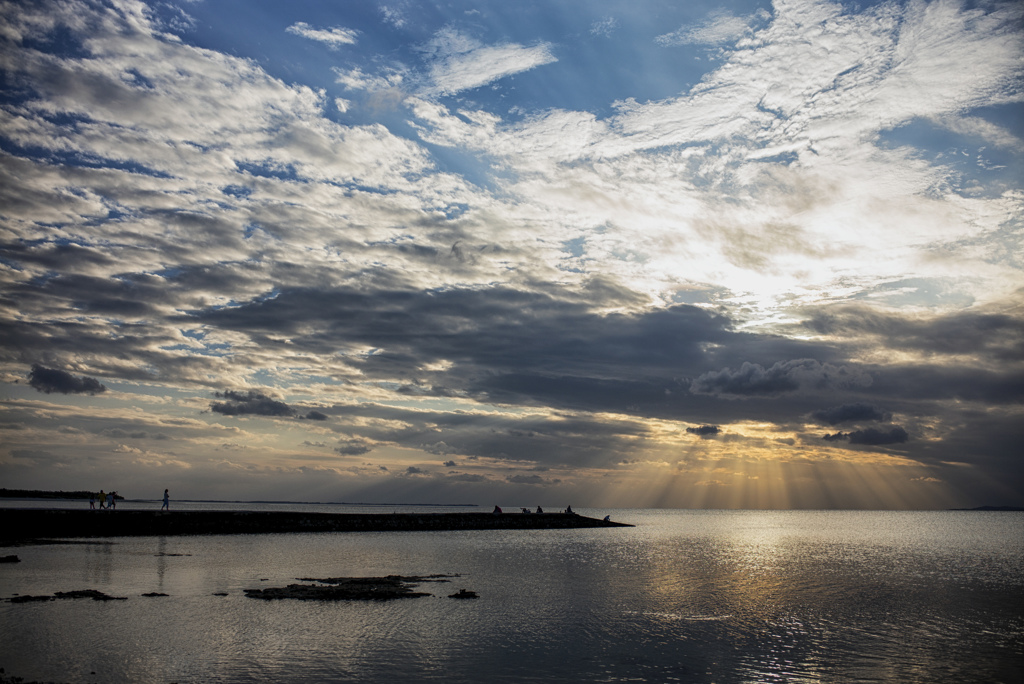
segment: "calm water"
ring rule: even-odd
[[[81,682],[443,681],[448,682],[1024,682],[1024,514],[971,512],[776,512],[611,510],[613,519],[636,524],[635,528],[530,532],[526,531],[314,534],[116,539],[104,543],[16,547],[22,563],[0,566],[0,597],[94,588],[127,601],[97,602],[84,599],[22,604],[0,603],[0,668],[27,679]],[[245,598],[242,589],[286,585],[298,577],[460,573],[451,584],[423,584],[435,597],[387,602],[268,602]],[[462,587],[479,592],[479,601],[455,601],[444,597]],[[153,591],[170,594],[160,599],[140,596]]]

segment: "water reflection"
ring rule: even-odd
[[[622,511],[613,517],[638,523],[635,529],[528,532],[373,533],[123,539],[114,544],[25,547],[22,562],[0,574],[1,595],[92,588],[130,599],[106,604],[72,601],[0,606],[0,662],[11,672],[30,679],[68,681],[103,667],[101,681],[446,681],[539,681],[836,682],[873,680],[909,682],[1012,681],[1024,664],[1024,620],[1016,607],[1024,601],[1024,517],[987,519],[925,514]],[[436,597],[385,603],[264,602],[245,598],[242,588],[288,585],[297,577],[462,573],[452,584],[422,586]],[[451,601],[445,596],[462,587],[479,592],[479,601]],[[140,598],[153,589],[171,594],[165,598]]]

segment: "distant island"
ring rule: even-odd
[[[0,498],[28,498],[51,499],[69,499],[76,500],[83,499],[87,500],[96,495],[98,492],[82,491],[53,491],[12,489],[0,488]],[[124,500],[123,496],[119,494],[115,494],[115,499],[120,500]]]
[[[968,508],[964,508],[950,509],[956,511],[989,511],[1012,512],[1024,512],[1024,507],[1006,506],[980,506],[982,507]]]

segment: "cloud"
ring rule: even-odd
[[[590,33],[595,36],[608,37],[619,28],[619,23],[617,19],[613,17],[606,17],[606,18],[596,21],[591,24]]]
[[[821,334],[840,336],[849,339],[874,338],[889,348],[917,352],[927,355],[960,355],[978,357],[982,355],[1001,362],[1018,362],[1024,360],[1024,318],[1015,312],[992,312],[979,309],[928,316],[879,310],[865,305],[843,305],[813,312],[804,322],[805,327]]]
[[[697,427],[686,427],[686,433],[694,434],[703,437],[708,437],[716,435],[720,432],[719,426],[713,425],[704,425]]]
[[[822,436],[825,440],[831,442],[847,440],[852,444],[875,446],[904,443],[909,440],[909,436],[905,429],[900,426],[896,426],[887,431],[873,428],[846,433],[839,432]]]
[[[815,411],[811,414],[812,418],[822,424],[835,425],[845,422],[872,421],[888,421],[892,415],[873,405],[858,402],[851,404],[845,404]]]
[[[435,443],[422,445],[421,447],[425,452],[436,455],[447,455],[455,453],[459,451],[450,446],[443,441],[440,441]]]
[[[506,77],[557,61],[551,50],[551,44],[545,43],[529,46],[512,43],[488,46],[452,28],[446,28],[438,33],[422,50],[430,59],[429,71],[430,85],[427,90],[427,94],[449,95],[483,86]]]
[[[763,23],[771,16],[764,10],[760,10],[753,15],[746,17],[737,17],[725,10],[718,10],[711,13],[706,21],[696,26],[684,26],[673,32],[656,37],[655,42],[663,46],[674,46],[690,44],[716,45],[733,42],[750,33],[755,25]]]
[[[385,22],[390,24],[397,28],[402,28],[407,25],[407,20],[405,16],[405,8],[404,3],[399,6],[389,5],[380,5],[378,8]]]
[[[333,66],[332,70],[335,75],[335,82],[343,85],[350,90],[358,90],[381,91],[396,88],[402,85],[408,76],[405,70],[394,67],[383,67],[374,75],[367,74],[359,66],[346,69]]]
[[[214,412],[229,416],[248,415],[256,415],[280,417],[293,415],[294,410],[283,402],[271,398],[255,390],[240,392],[232,390],[227,390],[223,392],[216,392],[214,397],[226,399],[226,401],[211,403],[210,410]]]
[[[490,478],[482,474],[460,473],[449,475],[444,479],[451,482],[474,483],[482,483],[489,482]]]
[[[336,452],[342,455],[352,456],[365,454],[373,450],[373,445],[362,439],[353,439],[342,442],[335,449]]]
[[[34,364],[29,374],[29,385],[39,391],[48,394],[54,393],[67,394],[83,394],[96,395],[104,392],[108,389],[94,378],[86,376],[75,376],[68,372],[58,369],[47,368],[38,364]]]
[[[538,486],[547,486],[560,484],[561,480],[557,478],[550,479],[546,479],[538,475],[524,475],[518,474],[516,475],[510,475],[505,478],[506,482],[513,484],[520,484]]]
[[[735,372],[730,368],[706,372],[695,379],[690,385],[690,392],[697,394],[725,395],[732,396],[774,395],[795,391],[802,388],[812,390],[831,390],[857,386],[863,387],[871,384],[871,376],[848,366],[837,366],[812,359],[800,359],[776,363],[767,369],[759,364],[744,362]]]
[[[286,28],[287,32],[312,40],[325,43],[334,51],[342,45],[348,45],[355,44],[359,32],[354,30],[340,27],[325,29],[316,29],[304,22],[298,22]]]
[[[228,450],[253,471],[305,456],[278,452],[273,421],[200,421],[195,414],[290,416],[288,444],[317,444],[326,428],[343,434],[332,461],[354,461],[375,447],[394,474],[408,466],[395,453],[431,452],[426,463],[458,459],[498,489],[550,467],[583,493],[597,479],[629,489],[615,462],[675,463],[680,447],[743,469],[744,459],[837,457],[807,421],[844,429],[829,437],[852,446],[901,437],[885,422],[891,410],[907,428],[901,455],[930,466],[965,459],[995,482],[1020,482],[1013,459],[1024,398],[1024,328],[1021,317],[1019,138],[1011,118],[1019,110],[1020,2],[970,7],[949,1],[874,4],[864,9],[800,0],[775,3],[771,22],[722,12],[674,32],[676,63],[642,72],[629,55],[654,48],[633,19],[614,26],[586,18],[557,45],[530,42],[537,25],[515,22],[497,39],[479,16],[440,9],[416,31],[436,39],[419,51],[400,44],[397,13],[356,25],[368,31],[333,74],[345,103],[321,87],[323,62],[301,65],[269,44],[218,50],[153,18],[175,10],[126,0],[106,4],[45,1],[5,5],[0,49],[12,91],[3,108],[0,200],[8,233],[0,240],[3,377],[12,384],[34,360],[118,381],[118,401],[30,400],[14,385],[3,418],[26,429],[4,431],[6,452],[43,443],[64,463],[99,463],[113,473],[111,444],[163,433],[201,471],[205,444]],[[440,497],[441,477],[398,482]],[[345,488],[372,480],[365,463],[345,472]],[[415,7],[387,2],[411,22]],[[722,425],[726,436],[693,432]],[[1008,169],[976,165],[981,155]],[[295,23],[293,35],[322,30]],[[328,46],[352,44],[323,35]]]

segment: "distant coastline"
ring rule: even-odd
[[[980,506],[982,507],[968,508],[961,508],[949,509],[956,511],[988,511],[1011,512],[1024,512],[1024,507],[1008,506]]]
[[[331,532],[438,531],[463,530],[530,530],[633,527],[628,524],[569,513],[426,512],[418,513],[338,513],[267,511],[182,511],[128,510],[112,513],[89,510],[0,508],[0,543],[37,539],[96,537]]]
[[[52,499],[87,500],[92,497],[96,496],[97,492],[84,490],[67,492],[63,491],[32,490],[0,488],[0,498],[19,498]],[[115,494],[115,500],[123,500],[126,498],[119,494]]]
[[[180,503],[214,503],[283,504],[356,506],[367,507],[389,507],[393,506],[412,507],[461,508],[477,508],[479,504],[467,503],[412,503],[390,502],[367,503],[363,502],[338,502],[255,500],[182,499],[174,499]],[[0,498],[49,499],[86,500],[97,493],[84,490],[80,491],[65,491],[13,489],[0,488]],[[130,499],[136,501],[158,501],[158,498]],[[123,495],[115,494],[117,500],[128,500]]]

